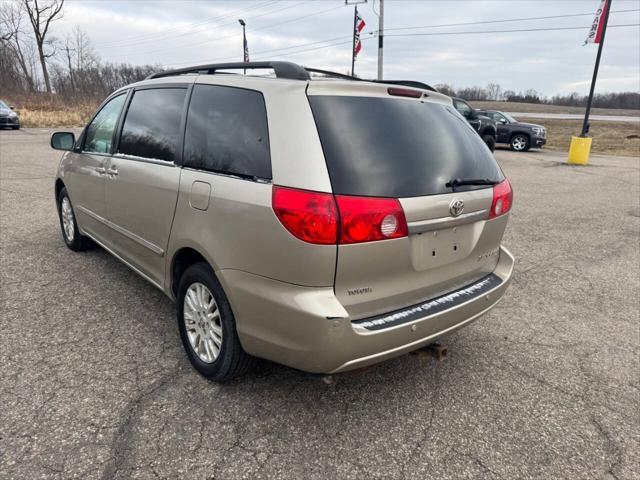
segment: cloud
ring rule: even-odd
[[[600,1],[561,2],[517,1],[465,1],[387,0],[385,4],[385,43],[384,56],[385,76],[420,80],[430,84],[449,83],[460,87],[498,82],[504,89],[521,90],[533,88],[547,95],[572,91],[587,92],[595,57],[596,45],[581,46],[591,20],[590,15],[521,21],[504,21],[524,18],[587,13],[594,11]],[[219,1],[214,3],[194,1],[141,2],[68,0],[65,5],[65,17],[53,25],[55,35],[61,37],[76,24],[88,32],[103,61],[175,66],[242,59],[242,30],[236,19],[243,18],[246,22],[251,59],[280,59],[345,72],[350,69],[351,32],[354,6],[345,6],[343,0],[287,1]],[[638,89],[640,70],[640,38],[638,27],[609,28],[602,60],[602,78],[598,83],[598,90]],[[371,7],[378,2],[371,1],[358,7],[367,24],[363,36],[363,49],[356,63],[356,73],[364,77],[375,77],[377,70],[377,43],[375,35],[378,19]],[[640,12],[611,13],[610,25],[640,22]],[[617,0],[612,10],[637,10],[640,5],[636,0]],[[503,32],[509,30],[584,26],[578,30],[526,32]],[[396,36],[410,33],[438,33],[430,36]],[[446,32],[482,32],[451,35]],[[476,25],[450,25],[472,22]],[[419,29],[405,29],[413,26],[425,26]]]

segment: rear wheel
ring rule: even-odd
[[[58,196],[58,209],[60,224],[64,241],[68,248],[74,251],[82,251],[96,246],[91,239],[81,234],[78,228],[70,198],[69,197],[66,188],[62,188]]]
[[[494,136],[490,134],[485,134],[482,138],[485,143],[492,153],[493,152],[495,151],[496,144],[496,140]]]
[[[197,371],[210,380],[221,382],[229,380],[246,372],[253,364],[253,358],[242,349],[236,329],[235,319],[226,296],[211,267],[205,263],[197,263],[187,268],[180,281],[177,297],[177,320],[182,341],[190,361]]]
[[[530,146],[530,142],[528,137],[523,134],[517,134],[512,137],[510,144],[512,150],[517,151],[525,151],[529,150]]]

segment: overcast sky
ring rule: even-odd
[[[431,84],[450,83],[457,87],[498,83],[505,89],[521,90],[532,88],[546,95],[576,91],[587,94],[598,45],[582,46],[599,0],[486,1],[482,0],[385,0],[384,78],[417,79]],[[345,72],[350,68],[351,36],[354,6],[345,6],[344,0],[160,0],[66,0],[64,18],[54,24],[53,34],[61,38],[77,24],[88,33],[98,54],[106,61],[179,67],[194,64],[242,60],[242,31],[237,19],[242,18],[246,21],[251,60],[277,59],[294,61],[305,65]],[[640,91],[640,30],[639,26],[617,27],[613,26],[640,23],[640,0],[613,0],[597,91]],[[377,61],[378,0],[370,0],[358,7],[366,23],[363,33],[363,48],[356,63],[356,74],[375,78]],[[550,29],[578,27],[574,30],[505,32],[509,30]],[[507,20],[572,15],[568,17],[517,21]]]

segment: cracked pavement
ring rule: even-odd
[[[62,243],[53,198],[53,179],[60,154],[49,149],[49,130],[0,131],[0,478],[102,479],[157,478],[230,479],[242,478],[369,479],[379,478],[640,479],[640,254],[640,159],[594,156],[590,167],[563,166],[565,154],[534,151],[519,155],[503,149],[495,153],[514,186],[515,202],[504,243],[517,258],[514,280],[503,301],[484,318],[448,338],[449,358],[441,364],[424,355],[407,355],[358,373],[341,375],[333,385],[284,367],[262,361],[254,372],[223,386],[209,383],[191,368],[180,343],[172,301],[101,249],[74,254]]]

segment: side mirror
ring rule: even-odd
[[[73,149],[75,144],[75,135],[70,132],[56,132],[52,134],[50,143],[52,148],[58,150],[69,151]]]
[[[17,108],[14,106],[10,106],[9,109],[14,110]]]
[[[505,124],[507,123],[506,119],[502,118],[498,120],[498,123],[501,124]]]

